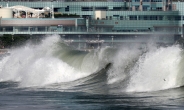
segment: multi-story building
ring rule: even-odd
[[[14,35],[19,34],[33,35],[46,34],[59,34],[64,37],[66,41],[70,42],[77,42],[84,43],[80,45],[91,44],[111,43],[109,44],[120,42],[146,42],[151,39],[156,41],[158,43],[174,43],[177,38],[183,37],[184,11],[184,2],[180,1],[160,0],[112,0],[114,1],[106,0],[52,0],[39,0],[41,1],[33,0],[0,0],[0,34],[10,34]]]

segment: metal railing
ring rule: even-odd
[[[0,32],[0,34],[9,34],[13,35],[20,34],[28,34],[32,35],[37,34],[85,34],[83,35],[88,34],[96,34],[109,35],[107,34],[112,35],[110,34],[117,35],[144,35],[157,34],[164,35],[162,34],[166,35],[169,34],[167,35],[174,34],[182,34],[182,32],[176,32],[178,33],[170,32]]]

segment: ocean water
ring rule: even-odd
[[[176,110],[176,109],[180,110],[184,109],[184,87],[183,89],[184,81],[184,56],[183,49],[181,49],[179,45],[175,45],[167,47],[158,47],[153,44],[155,43],[149,43],[146,47],[148,48],[141,49],[139,44],[133,45],[121,46],[117,48],[103,47],[99,49],[89,52],[80,51],[73,49],[65,44],[59,36],[53,35],[44,39],[40,44],[36,45],[29,43],[24,46],[10,50],[10,55],[1,57],[0,62],[0,109],[5,110],[50,110],[102,110],[133,109],[131,110],[140,109],[162,109],[166,110],[171,109]]]

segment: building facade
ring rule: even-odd
[[[167,0],[105,0],[56,0],[58,1],[42,0],[38,1],[34,0],[8,0],[10,1],[0,0],[0,34],[10,34],[14,35],[19,34],[35,35],[44,34],[59,34],[63,36],[69,42],[87,42],[92,44],[96,42],[100,44],[104,42],[110,43],[115,42],[147,42],[150,38],[154,40],[159,43],[174,43],[177,38],[183,37],[184,11],[184,2]]]

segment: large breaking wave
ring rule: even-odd
[[[89,52],[75,50],[69,47],[61,40],[59,36],[54,35],[45,39],[38,45],[28,44],[20,48],[12,49],[9,56],[3,57],[0,61],[0,82],[11,81],[18,82],[20,87],[54,87],[61,88],[65,87],[65,89],[98,92],[135,92],[154,91],[172,88],[179,87],[184,85],[184,76],[183,71],[184,62],[183,51],[178,45],[174,45],[169,47],[161,47],[159,48],[153,45],[147,45],[146,50],[138,48],[139,46],[136,45],[132,46],[121,46],[117,48],[112,48],[106,47],[96,50]]]

